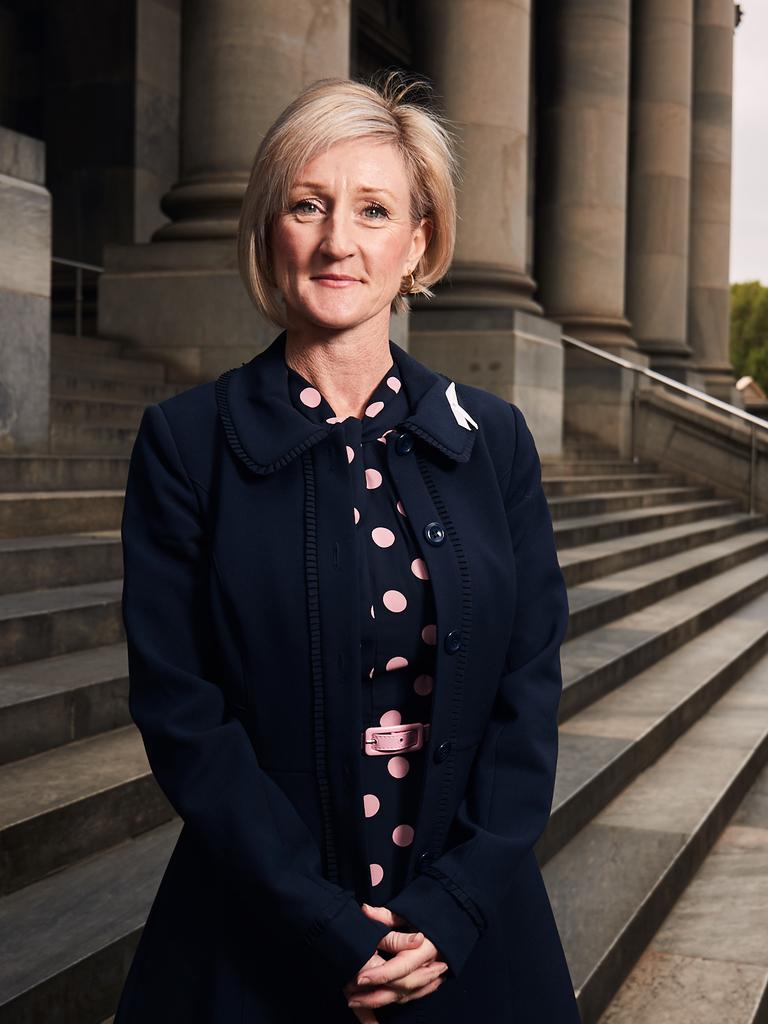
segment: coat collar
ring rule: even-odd
[[[265,475],[285,465],[307,448],[327,437],[338,424],[319,425],[306,417],[291,401],[285,357],[286,331],[282,331],[269,346],[247,362],[223,372],[215,382],[218,410],[230,445],[241,460],[255,472]],[[401,425],[422,438],[443,454],[458,462],[469,460],[478,424],[458,402],[455,384],[447,377],[428,368],[390,339],[390,353],[398,367],[411,411]]]

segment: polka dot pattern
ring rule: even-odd
[[[340,418],[313,384],[286,364],[289,391],[294,406],[316,424],[330,424],[334,458],[343,458],[349,477],[350,519],[339,525],[339,531],[354,531],[360,608],[361,700],[363,715],[359,730],[374,726],[388,727],[430,721],[434,683],[436,612],[430,572],[414,531],[420,528],[406,512],[389,468],[395,437],[412,409],[395,360],[362,406],[362,416]],[[423,749],[373,756],[361,755],[360,815],[370,880],[369,902],[382,906],[403,887],[407,863],[414,843],[426,753]],[[442,552],[433,553],[437,565]]]

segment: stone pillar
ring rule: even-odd
[[[51,195],[45,187],[45,144],[40,140],[0,127],[0,327],[0,452],[47,451],[49,439],[51,228]]]
[[[529,273],[529,152],[531,16],[530,0],[450,0],[426,0],[417,7],[423,23],[416,26],[415,36],[423,41],[416,68],[434,80],[436,93],[458,139],[461,181],[459,186],[457,239],[452,267],[430,301],[414,300],[409,347],[416,357],[460,381],[489,389],[520,405],[529,421],[541,451],[558,453],[561,445],[562,351],[557,330],[539,316],[542,307],[532,298],[536,286]]]
[[[645,0],[635,4],[632,32],[632,90],[630,144],[628,242],[626,289],[627,312],[635,339],[655,370],[692,384],[701,383],[691,369],[691,351],[686,342],[687,327],[690,188],[690,152],[693,42],[693,0]]]
[[[625,314],[625,255],[627,199],[627,157],[629,114],[630,0],[556,0],[551,35],[551,82],[540,118],[542,133],[539,161],[539,188],[537,254],[538,291],[547,314],[562,323],[564,330],[586,341],[613,350],[624,350],[621,354],[633,359],[637,351]]]
[[[135,0],[134,145],[132,173],[134,180],[133,242],[147,242],[165,221],[161,206],[162,197],[172,183],[178,179],[179,162],[181,0]]]
[[[536,52],[549,71],[540,74],[536,270],[544,312],[562,325],[564,332],[631,361],[647,364],[631,336],[625,313],[625,256],[626,244],[631,0],[544,0],[540,12],[541,38]],[[591,435],[626,452],[630,444],[632,371],[565,345],[565,428]]]
[[[459,218],[454,260],[439,295],[428,308],[510,307],[539,313],[542,308],[531,299],[535,285],[526,271],[528,228],[527,222],[530,48],[530,0],[451,0],[424,0],[421,12],[426,30],[418,35],[429,44],[419,56],[421,69],[434,80],[446,112],[460,138],[459,151],[462,182],[459,192]]]
[[[182,72],[179,180],[163,198],[162,209],[171,218],[145,245],[106,247],[99,297],[99,334],[124,339],[166,361],[177,380],[209,379],[222,369],[249,358],[275,335],[276,327],[258,316],[238,275],[236,252],[237,217],[255,153],[267,127],[289,101],[316,78],[349,74],[349,0],[329,0],[320,6],[311,0],[294,0],[290,4],[267,0],[185,0],[182,15]]]
[[[709,392],[728,401],[733,400],[734,379],[729,358],[730,332],[730,288],[729,283],[733,40],[735,18],[733,0],[695,0],[694,21],[693,121],[692,132],[690,258],[688,310],[688,332],[694,360]]]

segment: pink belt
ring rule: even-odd
[[[429,735],[430,724],[418,722],[390,726],[368,727],[361,736],[362,749],[365,754],[371,756],[379,756],[390,755],[406,751],[414,751],[420,749]]]

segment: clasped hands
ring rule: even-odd
[[[391,930],[380,940],[378,948],[396,954],[387,961],[376,952],[357,974],[355,980],[345,985],[343,991],[348,1000],[348,1004],[362,1024],[375,1024],[377,1019],[372,1009],[394,1002],[405,1003],[434,991],[442,982],[442,975],[447,969],[447,964],[439,958],[438,948],[422,933],[415,931],[405,918],[392,912],[386,907],[378,907],[362,904],[363,912],[373,919],[392,927],[401,926],[406,930]]]

